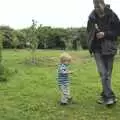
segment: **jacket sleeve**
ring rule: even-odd
[[[105,31],[105,38],[108,38],[110,41],[112,37],[113,38],[117,37],[120,32],[120,22],[118,16],[114,13],[112,13],[111,20],[111,24],[110,22],[111,28],[111,29],[107,31]]]
[[[87,27],[87,43],[90,54],[92,55],[92,48],[91,47],[95,36],[95,32],[94,23],[90,20],[88,20]]]
[[[87,45],[89,43],[90,37],[91,25],[90,19],[89,21],[88,19],[87,26],[86,32],[87,36]]]

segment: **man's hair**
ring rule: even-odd
[[[97,4],[98,3],[100,3],[105,4],[104,0],[93,0],[93,2]]]
[[[110,4],[106,4],[106,7],[109,8],[110,8]]]

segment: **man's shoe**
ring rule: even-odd
[[[116,103],[114,99],[110,98],[112,99],[109,99],[105,101],[105,105],[112,105]]]

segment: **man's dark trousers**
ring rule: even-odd
[[[95,52],[94,55],[95,60],[97,65],[98,71],[100,75],[103,89],[103,93],[102,91],[101,96],[107,99],[112,98],[114,98],[115,97],[111,87],[111,77],[113,66],[114,59],[114,55],[102,55],[101,53],[97,52]]]

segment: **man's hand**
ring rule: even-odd
[[[96,35],[97,39],[101,39],[104,38],[104,32],[98,32]]]

